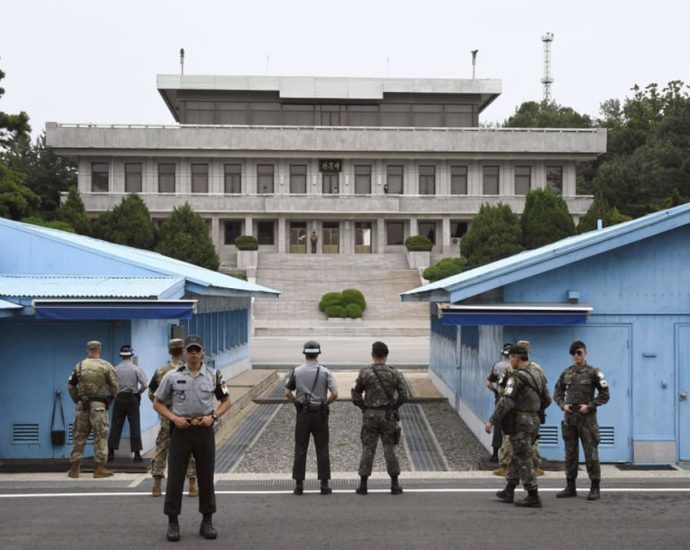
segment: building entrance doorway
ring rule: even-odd
[[[323,254],[339,254],[339,223],[323,223],[323,241],[322,250]]]
[[[290,222],[289,229],[289,252],[297,254],[307,254],[307,226],[306,222]]]
[[[355,254],[370,254],[372,251],[372,224],[369,222],[355,222]]]

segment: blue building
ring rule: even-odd
[[[523,339],[531,341],[532,358],[545,368],[551,389],[570,360],[568,345],[578,338],[588,345],[588,362],[604,370],[611,389],[611,401],[598,411],[602,440],[599,448],[602,462],[671,463],[690,459],[690,406],[687,397],[690,386],[690,286],[686,268],[690,263],[690,203],[612,227],[575,236],[402,293],[402,301],[431,301],[431,374],[435,382],[484,445],[490,449],[490,439],[482,429],[493,408],[493,395],[483,386],[491,364],[498,359],[502,343]],[[563,459],[563,447],[559,427],[563,413],[553,404],[541,431],[541,451],[547,459]]]
[[[158,254],[69,233],[0,219],[0,347],[6,351],[2,366],[0,438],[0,459],[30,459],[65,458],[69,456],[74,407],[66,392],[66,382],[73,366],[85,356],[85,344],[89,339],[103,342],[103,357],[115,365],[119,360],[118,351],[123,344],[132,344],[140,366],[148,377],[167,361],[167,342],[173,336],[195,333],[204,337],[207,358],[229,378],[250,367],[251,323],[251,302],[253,297],[279,297],[276,291]],[[52,410],[57,390],[61,392],[67,432],[66,445],[53,446],[50,438]],[[144,450],[153,447],[158,425],[157,416],[146,398],[141,407],[141,421]],[[121,450],[128,449],[128,433],[124,433]],[[56,429],[62,427],[57,413]]]

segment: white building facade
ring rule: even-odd
[[[206,219],[223,265],[236,266],[235,237],[252,234],[260,241],[259,253],[300,254],[375,254],[400,253],[408,236],[422,234],[432,239],[434,255],[457,255],[461,238],[482,204],[506,204],[521,213],[528,190],[549,186],[562,195],[575,219],[587,212],[593,197],[576,195],[576,163],[593,159],[606,151],[605,129],[480,129],[478,116],[500,93],[500,81],[488,80],[244,77],[158,75],[158,89],[178,124],[169,126],[107,126],[47,123],[47,142],[59,154],[77,162],[79,190],[88,214],[94,216],[114,207],[130,192],[143,197],[154,219],[163,221],[175,207],[188,203]]]

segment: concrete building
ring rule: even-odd
[[[0,346],[5,350],[7,359],[1,367],[0,401],[3,413],[0,422],[0,460],[23,459],[68,458],[71,448],[71,426],[74,416],[74,406],[67,394],[67,380],[74,365],[86,355],[86,341],[99,339],[103,345],[102,357],[115,365],[119,360],[118,351],[123,344],[131,344],[147,379],[168,360],[167,341],[191,333],[204,336],[206,357],[229,378],[250,367],[252,297],[278,297],[276,291],[154,253],[69,233],[16,222],[0,218]],[[61,395],[67,434],[66,445],[53,445],[50,438],[52,409],[58,390]],[[158,428],[158,417],[145,397],[141,407],[142,437],[145,451],[153,446]],[[121,447],[121,453],[129,449],[129,434],[126,430]],[[64,427],[57,411],[55,429]]]
[[[497,360],[503,343],[525,339],[531,341],[533,359],[545,368],[551,389],[564,368],[570,364],[569,344],[579,338],[588,346],[588,362],[603,369],[611,389],[610,403],[597,410],[601,433],[600,454],[602,461],[645,463],[671,463],[690,460],[690,289],[686,275],[690,254],[690,203],[611,227],[564,239],[403,293],[403,301],[432,301],[430,370],[434,380],[484,445],[490,449],[490,437],[482,432],[493,407],[493,395],[483,386],[491,365]],[[563,446],[559,431],[562,413],[555,404],[547,410],[547,421],[541,428],[541,452],[548,459],[563,459]]]
[[[162,220],[177,206],[187,202],[207,220],[223,265],[238,265],[234,239],[241,234],[257,236],[261,254],[312,254],[311,235],[316,235],[315,254],[390,254],[402,252],[406,236],[424,234],[434,242],[433,255],[458,255],[458,243],[481,204],[504,202],[520,213],[528,190],[549,185],[561,193],[575,219],[586,212],[592,198],[576,194],[576,164],[606,152],[605,129],[487,129],[479,127],[479,116],[502,92],[499,80],[196,76],[158,75],[158,89],[177,124],[172,126],[63,124],[47,123],[47,143],[60,154],[77,162],[79,190],[88,213],[93,216],[116,206],[127,193],[140,193],[155,219]]]

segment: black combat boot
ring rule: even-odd
[[[514,499],[514,493],[516,485],[512,482],[508,482],[506,486],[503,490],[496,492],[496,495],[498,499],[506,503],[513,503]]]
[[[113,448],[108,450],[107,463],[110,463],[114,461],[114,452]]]
[[[356,490],[356,494],[363,495],[367,495],[368,491],[367,484],[368,477],[366,476],[361,476],[360,480],[360,484]]]
[[[600,499],[600,480],[594,478],[591,482],[591,487],[587,497],[587,501],[588,500],[592,501]]]
[[[320,491],[321,495],[329,495],[332,493],[332,489],[329,485],[329,481],[327,480],[321,480],[321,482]]]
[[[294,487],[293,494],[298,495],[302,495],[304,489],[303,480],[296,480],[295,489]]]
[[[201,523],[199,532],[202,537],[208,539],[217,539],[217,532],[213,526],[212,521],[212,515],[204,515]]]
[[[402,494],[403,490],[398,481],[398,476],[391,476],[391,494],[396,495]]]
[[[141,455],[139,451],[135,451],[134,454],[133,461],[134,463],[138,463],[143,462],[143,458]]]
[[[528,490],[528,495],[522,500],[515,502],[515,505],[521,507],[526,507],[541,508],[542,506],[541,500],[538,494],[537,488],[532,490]]]
[[[577,496],[576,483],[575,479],[568,478],[566,487],[555,496],[558,498],[568,498]]]
[[[178,521],[177,516],[169,515],[169,520],[167,532],[166,537],[168,541],[175,542],[180,540],[180,530]]]

